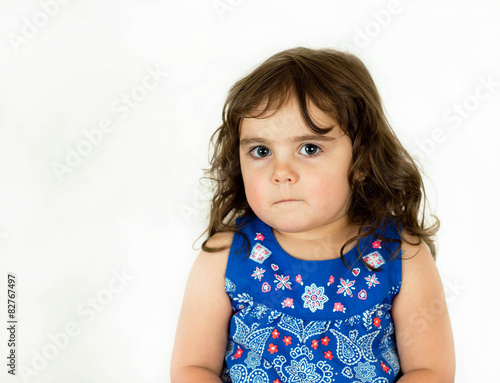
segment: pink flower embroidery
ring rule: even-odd
[[[291,290],[291,282],[289,281],[290,277],[291,276],[287,276],[279,275],[275,274],[275,276],[276,280],[273,282],[277,283],[276,290],[281,288],[282,289],[284,290],[286,288],[290,290]]]
[[[381,322],[380,318],[376,317],[375,319],[374,317],[373,323],[375,327],[379,327],[381,323]]]
[[[383,371],[388,373],[389,371],[389,367],[382,362],[381,361],[381,366],[383,369]]]
[[[331,351],[328,351],[324,352],[324,357],[330,360],[334,359],[333,358],[332,352]]]
[[[243,353],[243,350],[240,348],[239,347],[234,356],[234,359],[237,359],[241,357]]]
[[[374,268],[378,268],[384,264],[386,263],[384,259],[381,254],[377,251],[372,252],[366,255],[363,255],[363,260],[372,267]]]
[[[336,302],[335,304],[334,302],[334,307],[333,311],[335,312],[336,311],[341,312],[345,312],[345,308],[344,307],[340,302]]]
[[[372,244],[373,248],[381,248],[381,240],[379,239],[375,241]]]
[[[327,336],[321,339],[321,344],[327,346],[329,344],[330,338]]]
[[[260,281],[263,276],[263,275],[266,270],[262,269],[264,268],[259,269],[259,267],[256,267],[256,269],[251,276]]]
[[[276,330],[278,329],[274,329],[274,331],[272,333],[272,338],[275,339],[279,338],[280,333],[278,333],[280,332]]]
[[[293,299],[291,298],[287,298],[282,302],[282,306],[283,308],[287,307],[294,308],[293,303]]]
[[[363,278],[367,281],[368,287],[369,288],[378,284],[380,284],[381,283],[377,280],[377,276],[374,274],[371,276],[370,276]]]
[[[314,339],[312,341],[311,347],[315,349],[317,349],[319,342],[318,344],[318,340]]]
[[[256,262],[261,264],[271,255],[271,251],[261,244],[260,243],[256,243],[252,249],[251,252],[250,259],[251,259]]]
[[[288,346],[291,344],[292,344],[292,340],[291,336],[286,336],[283,339],[283,341],[287,347]]]
[[[256,233],[256,234],[255,240],[259,240],[262,241],[266,238],[260,233]]]
[[[278,348],[277,345],[275,345],[271,343],[270,342],[268,349],[268,351],[272,354],[278,352]]]
[[[301,284],[302,285],[303,285],[302,278],[300,274],[298,275],[297,275],[295,279],[297,283]]]
[[[341,284],[337,286],[339,289],[337,292],[337,294],[339,294],[343,293],[345,297],[347,295],[352,296],[352,291],[350,291],[355,289],[353,286],[355,282],[355,280],[351,281],[350,282],[348,278],[346,281],[342,278],[340,278],[340,282]]]
[[[335,279],[334,278],[332,275],[329,277],[329,282],[326,284],[329,286],[333,284]]]

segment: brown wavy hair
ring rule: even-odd
[[[275,112],[293,97],[298,101],[302,117],[311,131],[317,134],[325,134],[333,128],[324,129],[315,124],[308,113],[307,102],[311,100],[314,105],[333,118],[350,138],[353,149],[353,165],[348,176],[352,194],[348,208],[348,216],[353,224],[359,225],[358,234],[345,242],[340,251],[340,255],[345,264],[344,251],[349,243],[358,240],[374,233],[377,227],[382,227],[382,239],[400,244],[393,254],[393,260],[401,248],[401,239],[385,238],[383,229],[389,220],[395,222],[401,237],[403,229],[418,240],[416,246],[423,240],[429,247],[434,258],[436,253],[433,237],[439,228],[439,219],[433,215],[434,224],[426,226],[425,212],[426,198],[423,181],[417,165],[395,135],[384,114],[381,99],[371,76],[362,61],[352,54],[331,49],[315,49],[297,47],[274,54],[250,73],[238,81],[230,88],[222,113],[222,124],[212,135],[210,142],[214,149],[209,168],[203,170],[213,185],[213,197],[209,214],[209,222],[207,239],[202,243],[202,250],[215,253],[228,247],[213,248],[206,244],[217,232],[234,232],[242,234],[235,225],[235,219],[243,215],[255,216],[246,199],[239,161],[239,129],[242,119],[259,117],[270,111]],[[249,247],[249,240],[244,236]],[[354,176],[362,173],[362,177]]]

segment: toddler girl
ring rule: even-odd
[[[207,238],[188,278],[171,364],[172,382],[299,382],[303,383],[350,382],[453,382],[455,369],[453,338],[442,285],[436,266],[433,238],[440,221],[431,226],[424,224],[425,194],[420,172],[387,123],[375,84],[363,63],[353,55],[333,50],[298,47],[275,54],[232,87],[223,109],[223,123],[212,137],[214,152],[208,172],[214,186]]]

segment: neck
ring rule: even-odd
[[[340,250],[346,241],[357,234],[358,227],[350,223],[345,215],[340,219],[329,224],[307,231],[299,233],[293,233],[281,232],[278,230],[272,229],[276,239],[282,248],[290,254],[300,258],[304,258],[304,254],[311,254],[311,248],[313,253],[306,258],[319,259],[327,259],[340,256]],[[349,251],[356,244],[353,242],[348,245],[344,251],[345,252]]]

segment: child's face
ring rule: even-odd
[[[352,145],[348,136],[344,134],[334,120],[310,103],[308,109],[314,122],[323,128],[337,125],[330,132],[322,136],[315,135],[302,120],[298,104],[294,101],[283,106],[275,115],[264,119],[248,118],[243,119],[240,129],[240,163],[247,201],[254,212],[261,220],[280,232],[299,233],[310,231],[311,236],[343,229],[348,225],[347,209],[351,193],[348,176],[352,163]],[[317,136],[298,140],[299,136]],[[287,202],[279,202],[284,200],[294,200]]]

